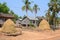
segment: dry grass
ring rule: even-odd
[[[44,19],[40,22],[39,26],[40,30],[45,30],[50,29],[50,26],[48,22]]]
[[[4,33],[6,35],[13,35],[11,36],[22,34],[22,32],[21,34],[22,30],[17,31],[19,30],[17,30],[14,22],[10,19],[8,19],[3,25],[1,29],[1,33]]]
[[[13,33],[17,31],[15,27],[15,26],[14,22],[10,19],[9,19],[3,24],[2,28],[2,32]]]

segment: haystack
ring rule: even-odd
[[[39,26],[40,30],[49,30],[50,28],[50,26],[48,22],[44,19],[40,22]]]
[[[3,24],[2,28],[2,32],[7,33],[15,33],[17,31],[15,27],[15,23],[10,19],[9,19]]]
[[[9,35],[14,36],[22,34],[22,30],[20,29],[18,30],[14,27],[16,27],[15,23],[10,19],[8,19],[3,25],[1,29],[1,32],[5,34],[5,35]]]

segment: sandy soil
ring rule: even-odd
[[[57,31],[43,31],[39,32],[35,31],[23,31],[23,34],[22,35],[14,36],[5,36],[1,34],[0,35],[0,40],[60,40],[60,30],[55,30]]]

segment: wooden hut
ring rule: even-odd
[[[3,13],[0,13],[0,28],[2,26],[4,22],[8,19],[13,19],[15,17],[11,14]]]

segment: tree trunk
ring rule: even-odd
[[[28,14],[26,9],[26,17],[28,17]],[[26,29],[28,26],[28,24],[26,24]]]
[[[52,25],[55,25],[52,27],[54,31],[56,28],[56,19],[55,12],[53,12],[52,15],[52,20],[51,18]]]
[[[28,14],[26,9],[26,15],[28,18]]]
[[[48,18],[48,23],[49,21],[49,16]]]
[[[36,12],[35,15],[35,27],[37,27],[36,18]]]

